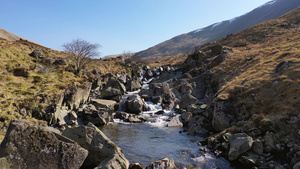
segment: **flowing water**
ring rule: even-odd
[[[150,107],[150,111],[144,112],[141,115],[148,121],[144,123],[127,123],[115,118],[115,122],[101,128],[102,131],[117,145],[123,150],[123,152],[130,163],[140,163],[144,167],[157,160],[167,157],[174,160],[177,167],[181,168],[185,168],[189,166],[193,166],[198,168],[209,169],[219,168],[226,169],[232,168],[228,162],[224,159],[215,157],[212,153],[205,153],[199,150],[197,143],[202,139],[201,137],[188,135],[179,127],[166,127],[170,116],[174,115],[174,112],[164,110],[164,113],[160,115],[156,115],[155,112],[162,110],[161,105],[156,105],[150,102],[145,103]],[[125,94],[123,98],[124,99],[131,95],[138,93],[138,91]],[[147,83],[145,83],[142,88],[148,88]],[[119,109],[122,110],[122,104]]]

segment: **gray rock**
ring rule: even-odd
[[[164,158],[162,159],[161,159],[157,161],[152,163],[145,168],[146,169],[178,169],[175,164],[174,161],[174,160],[168,158]]]
[[[62,136],[63,135],[77,142],[81,146],[88,150],[89,152],[88,156],[84,162],[81,168],[95,168],[93,167],[102,168],[100,167],[107,168],[112,168],[112,166],[126,166],[123,168],[129,168],[129,162],[124,156],[121,149],[117,146],[110,140],[95,126],[91,122],[86,126],[79,126],[72,128],[68,128],[62,132]]]
[[[133,95],[129,97],[128,97],[125,103],[126,104],[125,109],[125,111],[129,113],[138,114],[142,112],[144,107],[145,107],[145,102],[141,99],[139,95]]]
[[[90,104],[94,105],[96,108],[109,108],[113,110],[114,110],[117,104],[117,102],[113,100],[97,99],[91,99],[90,102]]]
[[[186,124],[191,120],[193,114],[189,112],[185,112],[187,113],[183,113],[181,116],[182,121],[185,125]]]
[[[134,91],[140,89],[142,87],[139,80],[129,80],[126,85],[126,90],[129,91]]]
[[[117,101],[121,101],[120,100],[122,96],[126,91],[126,86],[125,88],[124,84],[119,81],[115,79],[110,79],[107,83],[105,87],[101,92],[101,97],[104,99],[108,99]]]
[[[50,169],[69,168],[80,168],[86,158],[89,152],[75,143],[71,140],[65,137],[55,133],[51,132],[44,128],[30,123],[19,120],[13,120],[10,124],[7,132],[5,138],[1,144],[0,151],[1,165],[4,163],[8,164],[14,168],[38,168],[45,169],[52,168]]]
[[[178,116],[173,117],[168,124],[168,127],[182,127],[183,125],[181,117],[181,115],[176,115]]]
[[[146,120],[141,116],[139,116],[131,114],[124,112],[116,112],[116,115],[115,113],[114,118],[120,119],[124,121],[124,122],[137,123],[141,123]]]
[[[252,151],[257,154],[260,155],[263,153],[263,144],[261,140],[257,139],[255,140],[254,141],[252,147]]]
[[[39,73],[50,74],[51,72],[52,71],[48,68],[45,68],[41,65],[36,65],[35,67],[35,71],[37,71]]]
[[[229,160],[235,160],[241,155],[251,149],[253,142],[253,141],[252,137],[248,136],[244,136],[240,137],[236,137],[233,141],[230,142],[230,147],[228,155]]]
[[[29,55],[35,58],[38,58],[43,56],[43,51],[38,49],[35,50]]]
[[[71,110],[76,109],[78,109],[80,105],[86,103],[89,97],[92,85],[92,84],[88,82],[86,83],[85,83],[83,87],[71,88],[67,89],[65,92],[64,99],[63,103],[67,105]]]
[[[294,169],[300,169],[300,161],[294,165],[293,168]]]
[[[227,116],[223,110],[223,106],[224,107],[222,102],[217,102],[214,109],[213,116],[212,125],[213,129],[219,132],[224,130],[229,127],[230,127],[230,120],[228,116]]]
[[[67,65],[66,61],[63,59],[59,59],[55,60],[52,64],[57,66],[60,65]]]
[[[197,100],[197,98],[196,98],[190,94],[185,94],[179,104],[180,108],[187,109],[188,106],[192,104],[195,104]]]

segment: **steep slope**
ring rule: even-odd
[[[196,85],[200,84],[203,90],[195,90],[191,93],[208,106],[207,111],[194,116],[190,123],[190,132],[195,133],[201,131],[201,127],[219,133],[207,139],[203,144],[208,144],[208,148],[221,151],[222,155],[229,157],[230,152],[229,147],[222,146],[228,144],[225,138],[229,135],[237,133],[244,133],[261,142],[260,152],[251,150],[236,159],[246,166],[238,166],[241,168],[250,168],[255,165],[258,168],[268,168],[269,163],[286,168],[293,168],[300,160],[298,155],[300,143],[300,100],[300,40],[300,8],[296,9],[276,19],[264,22],[212,43],[206,44],[189,55],[187,59],[182,65],[184,71],[191,75],[183,77],[193,77],[186,80],[193,82],[189,85],[194,85],[193,79],[204,79],[197,81]],[[213,52],[214,47],[223,45],[223,51],[218,53]],[[271,158],[265,160],[255,160],[269,153]],[[243,158],[255,159],[250,163],[243,161]]]
[[[21,39],[26,40],[28,39],[23,38],[12,33],[1,28],[0,29],[0,38],[3,39],[10,41],[16,41]]]
[[[228,20],[213,24],[207,27],[200,29],[184,34],[175,37],[171,39],[161,43],[148,49],[137,53],[137,56],[151,60],[156,59],[167,56],[174,56],[179,54],[183,54],[191,51],[197,46],[201,46],[208,42],[215,41],[228,35],[228,34],[232,34],[267,20],[276,18],[300,6],[300,0],[273,0],[255,9],[248,13],[238,17]]]

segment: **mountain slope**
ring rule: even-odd
[[[172,56],[189,52],[193,50],[195,46],[201,46],[208,42],[215,41],[226,36],[226,35],[235,33],[237,32],[264,21],[276,18],[300,6],[300,0],[273,0],[255,9],[248,13],[238,17],[228,20],[213,24],[204,28],[200,29],[184,34],[175,37],[171,39],[161,43],[146,50],[138,52],[137,56],[151,60],[161,58],[167,56]]]
[[[21,39],[25,39],[21,37],[16,35],[1,28],[0,29],[0,38],[10,41],[16,41]]]

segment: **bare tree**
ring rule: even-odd
[[[130,51],[125,51],[121,54],[121,58],[124,60],[125,64],[131,64],[133,61],[133,56],[136,54]]]
[[[93,57],[99,56],[98,48],[101,47],[99,44],[93,44],[84,40],[80,39],[75,39],[71,41],[71,42],[63,44],[63,47],[64,51],[69,52],[71,60],[73,60],[75,64],[75,72],[78,76],[82,68],[91,62]]]

